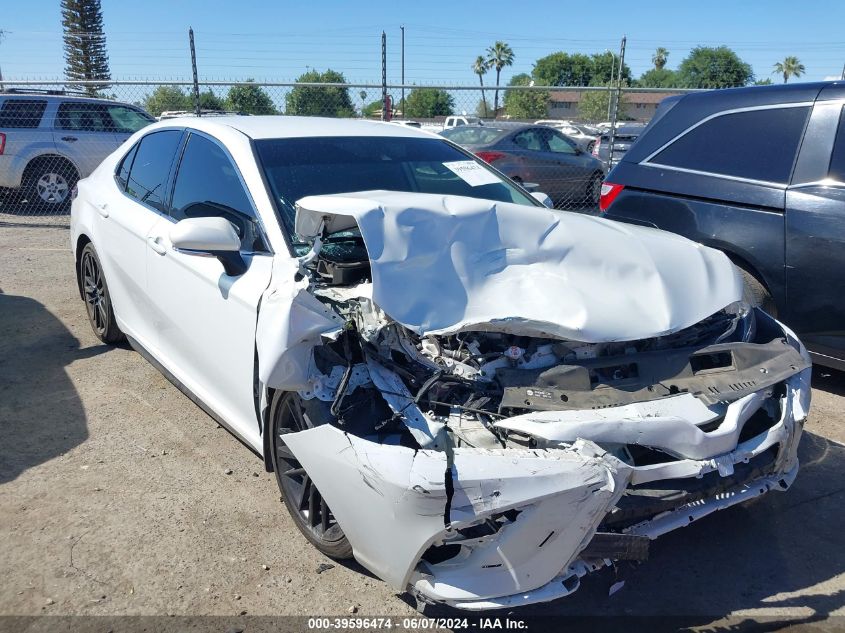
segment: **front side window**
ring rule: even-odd
[[[231,160],[222,148],[214,142],[199,134],[192,134],[188,140],[178,170],[174,185],[170,214],[177,220],[199,217],[223,217],[231,222],[239,233],[244,250],[253,251],[266,250],[261,235],[260,228],[251,201]]]
[[[38,128],[46,106],[46,100],[6,99],[0,108],[0,128]]]
[[[703,123],[686,133],[648,161],[655,164],[692,170],[714,174],[784,184],[788,182],[810,108],[802,106],[754,110],[721,115]]]
[[[423,138],[389,137],[308,137],[302,138],[266,139],[255,142],[260,161],[270,186],[271,193],[279,205],[283,226],[292,236],[296,201],[305,196],[343,193],[372,190],[386,190],[463,196],[535,206],[540,204],[512,184],[504,180],[484,163],[443,140]],[[476,179],[458,176],[462,165],[481,170],[483,177]]]
[[[95,103],[85,102],[62,102],[59,107],[56,122],[56,127],[63,130],[93,132],[112,132],[111,121],[104,106]]]
[[[110,120],[111,124],[116,132],[121,133],[133,133],[154,122],[154,119],[145,113],[138,110],[121,105],[110,105],[106,107]]]
[[[128,175],[126,193],[142,203],[150,206],[159,211],[166,212],[165,196],[170,169],[183,132],[176,130],[166,130],[145,135],[140,141]]]
[[[841,183],[845,183],[845,108],[843,108],[839,122],[830,163],[829,168],[828,178],[837,181]]]

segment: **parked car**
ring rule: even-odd
[[[597,204],[605,171],[601,162],[579,148],[576,143],[557,130],[543,125],[497,123],[480,126],[464,126],[441,132],[444,137],[468,149],[509,177],[520,183],[537,183],[540,189],[551,197],[556,208],[572,208]]]
[[[135,106],[105,99],[97,99],[52,92],[34,92],[9,91],[0,93],[0,187],[11,190],[27,201],[33,209],[60,210],[69,206],[71,191],[78,179],[88,176],[101,161],[118,147],[133,133],[154,121],[150,115]]]
[[[845,82],[834,82],[723,90],[664,99],[647,130],[610,174],[601,205],[606,217],[666,229],[724,251],[743,272],[747,281],[747,297],[780,317],[803,337],[816,362],[845,370],[845,222],[845,120],[841,101],[845,96]]]
[[[726,255],[664,232],[548,209],[482,161],[444,139],[412,128],[341,119],[258,116],[172,119],[139,131],[79,184],[71,215],[71,240],[81,296],[95,334],[106,343],[127,341],[259,456],[276,477],[289,514],[306,539],[331,558],[353,557],[397,591],[464,609],[505,608],[550,600],[573,593],[582,576],[615,560],[645,560],[650,540],[683,526],[688,540],[713,536],[686,526],[710,513],[790,485],[798,469],[796,450],[810,398],[809,360],[799,341],[775,319],[742,303],[742,282]]]
[[[603,132],[597,143],[593,147],[592,154],[610,168],[621,160],[645,128],[645,124],[641,123],[622,123],[617,126],[613,135],[613,147],[611,152],[610,141],[611,133],[609,128]]]
[[[478,116],[466,115],[450,115],[444,120],[443,129],[450,129],[456,127],[467,125],[482,125],[483,121]]]
[[[156,119],[160,121],[175,118],[198,116],[194,110],[175,110],[173,111],[163,111]],[[204,117],[215,116],[248,115],[248,113],[232,111],[201,109],[199,115]]]
[[[389,122],[396,125],[409,126],[407,127],[421,128],[422,126],[420,122],[411,120],[393,119]]]
[[[600,134],[589,134],[584,131],[578,126],[568,121],[541,120],[535,122],[535,125],[544,125],[558,130],[574,142],[583,151],[591,154]]]

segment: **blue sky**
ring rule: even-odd
[[[406,83],[476,84],[477,78],[469,68],[474,58],[498,38],[509,42],[516,55],[514,66],[502,73],[503,85],[513,73],[530,72],[534,60],[556,50],[590,53],[617,49],[623,33],[629,38],[626,60],[636,76],[651,67],[651,54],[658,45],[670,50],[669,67],[675,67],[694,45],[728,45],[751,64],[758,78],[771,77],[773,63],[789,55],[797,55],[808,69],[802,80],[818,80],[839,75],[845,62],[845,40],[841,35],[845,16],[845,2],[813,0],[798,3],[782,0],[638,1],[567,2],[548,0],[444,2],[437,0],[398,3],[327,0],[316,2],[259,2],[255,0],[149,0],[137,1],[102,0],[112,78],[190,79],[187,27],[195,28],[200,78],[227,80],[251,78],[290,81],[309,68],[340,70],[350,82],[380,82],[380,33],[385,30],[388,36],[388,82],[400,82],[400,24],[406,25]],[[60,79],[63,65],[59,0],[6,1],[0,16],[0,28],[8,32],[0,47],[0,66],[6,78]]]

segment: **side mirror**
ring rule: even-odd
[[[543,204],[546,208],[553,208],[553,202],[549,196],[545,193],[541,192],[532,192],[531,196]]]
[[[221,217],[199,217],[184,219],[176,223],[170,230],[169,237],[174,248],[182,252],[195,255],[209,255],[217,258],[222,264],[227,275],[232,276],[242,275],[247,270],[247,266],[240,254],[241,241],[233,225],[227,220]]]

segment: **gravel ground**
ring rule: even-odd
[[[67,228],[46,221],[21,225],[21,218],[0,215],[0,539],[0,615],[230,615],[348,614],[353,606],[358,615],[415,615],[411,604],[355,564],[336,564],[322,556],[299,535],[281,504],[273,475],[266,473],[260,460],[193,404],[132,349],[105,347],[93,336],[75,288]],[[788,493],[773,493],[749,507],[732,508],[655,541],[649,562],[619,571],[626,586],[610,597],[607,590],[617,579],[609,569],[585,579],[574,597],[515,611],[513,615],[691,615],[707,629],[728,613],[740,621],[769,617],[788,618],[830,630],[845,622],[830,615],[845,615],[845,550],[843,544],[845,443],[845,374],[820,368],[814,379],[813,405],[801,448],[802,472]],[[335,566],[318,574],[324,562]]]

